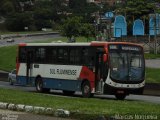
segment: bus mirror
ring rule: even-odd
[[[103,54],[103,62],[107,62],[108,58],[107,60],[107,54]]]

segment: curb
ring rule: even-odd
[[[0,109],[5,109],[9,110],[18,111],[30,113],[40,114],[47,115],[51,115],[57,117],[70,117],[70,111],[62,109],[60,109],[54,110],[53,108],[49,108],[36,106],[32,106],[20,104],[16,104],[10,103],[0,102]]]

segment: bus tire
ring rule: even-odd
[[[68,96],[72,96],[75,92],[76,91],[71,91],[63,90],[63,94]]]
[[[91,92],[91,87],[89,81],[84,81],[82,85],[82,95],[84,98],[88,98],[93,97],[93,94]]]
[[[36,80],[36,85],[35,83],[37,92],[42,93],[47,93],[51,90],[48,88],[43,88],[43,83],[42,78],[38,77]]]
[[[126,94],[115,94],[116,99],[119,100],[124,100],[126,96]]]

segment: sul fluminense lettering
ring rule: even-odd
[[[68,75],[76,75],[77,71],[78,70],[74,70],[64,69],[50,69],[50,74],[58,74],[63,75],[61,74]]]

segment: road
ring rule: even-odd
[[[15,45],[20,43],[24,43],[38,41],[44,41],[51,38],[58,38],[62,37],[58,34],[48,34],[50,35],[46,35],[34,36],[27,36],[14,38],[15,41],[13,42],[7,42],[7,40],[1,40],[0,38],[0,47],[6,46],[10,46]]]
[[[146,64],[146,67],[151,68],[160,68],[160,59],[147,59],[145,60]]]
[[[48,116],[40,115],[33,114],[29,113],[20,112],[5,110],[1,110],[0,108],[0,120],[72,120],[70,119],[60,118]]]
[[[156,96],[152,96],[140,95],[130,95],[126,97],[126,100],[131,101],[135,101],[133,100],[138,101],[144,101],[153,103],[157,103],[160,104],[160,97]],[[30,87],[18,86],[19,85],[13,86],[9,85],[9,84],[8,82],[4,82],[0,81],[0,88],[4,88],[15,89],[25,91],[32,92],[36,92],[36,91],[34,87]],[[97,98],[109,100],[113,100],[116,98],[112,95],[95,95],[95,98]],[[69,97],[67,96],[63,96],[62,92],[60,91],[58,91],[52,90],[50,94],[47,95],[56,96]],[[81,97],[81,94],[77,92],[73,97]]]

